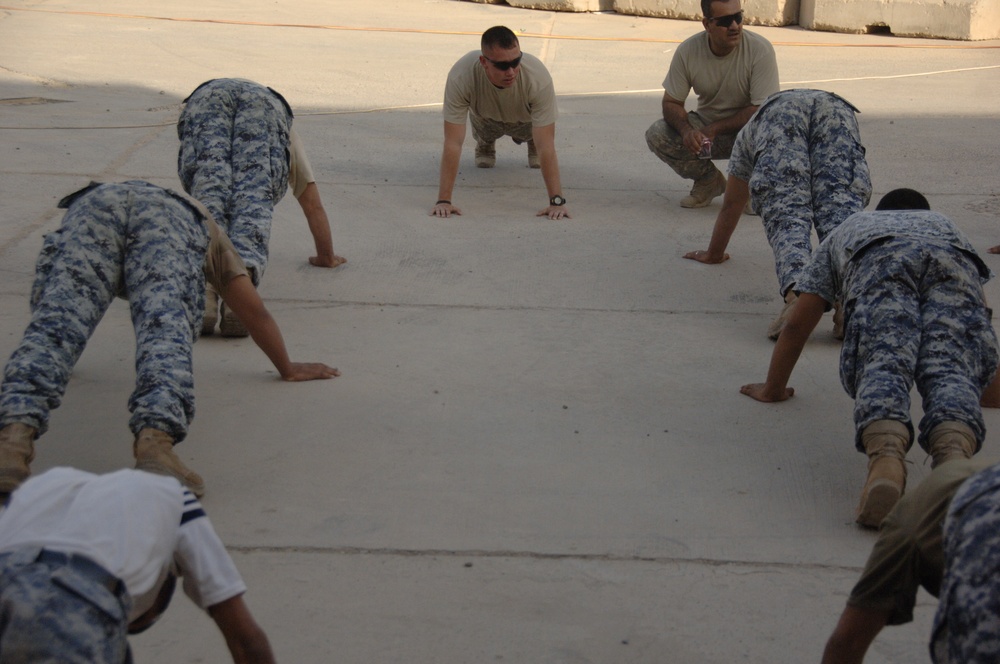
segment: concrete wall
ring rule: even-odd
[[[1000,39],[1000,0],[801,0],[799,24],[806,29],[861,33],[884,31],[900,36],[912,36],[967,40]]]
[[[851,33],[890,33],[901,36],[972,40],[1000,39],[1000,0],[743,0],[747,24],[777,26],[797,24],[807,29]],[[580,12],[613,10],[621,14],[679,19],[701,20],[700,0],[470,0],[474,2],[493,4],[508,4],[515,7],[546,10]]]
[[[575,12],[598,11],[605,11],[613,9],[613,0],[507,0],[508,5],[515,7],[555,11],[571,11]]]
[[[699,0],[614,0],[612,9],[623,14],[669,18],[699,20],[703,17]],[[742,5],[746,14],[747,24],[779,26],[797,23],[800,0],[744,0]]]

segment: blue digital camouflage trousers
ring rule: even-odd
[[[864,209],[870,198],[872,186],[854,110],[847,102],[832,94],[815,90],[791,90],[780,93],[762,106],[753,120],[755,162],[749,184],[753,208],[761,217],[775,257],[775,268],[782,297],[794,285],[812,253],[811,232],[814,227],[820,242],[849,216]]]
[[[40,549],[28,547],[0,555],[0,662],[15,664],[124,664],[132,661],[127,639],[128,596],[123,590],[116,596],[106,587],[69,567],[36,561]]]
[[[945,568],[933,630],[930,649],[932,661],[936,664],[995,664],[1000,661],[1000,465],[994,465],[968,479],[958,491],[950,506],[944,529]]]
[[[845,334],[841,356],[841,378],[844,388],[855,400],[856,447],[864,452],[859,435],[873,420],[892,419],[903,423],[914,433],[910,417],[910,390],[914,383],[924,402],[918,442],[927,451],[927,434],[945,420],[964,422],[975,432],[978,447],[986,434],[979,397],[994,375],[998,360],[998,345],[976,264],[969,256],[947,244],[897,236],[867,247],[854,261],[858,262],[849,292],[844,294]]]
[[[284,99],[275,92],[254,82],[235,79],[215,79],[197,88],[187,100],[177,125],[180,147],[178,157],[178,175],[186,192],[204,204],[229,237],[250,272],[253,283],[257,286],[267,265],[273,210],[287,190],[289,166],[289,133],[293,114]]]
[[[36,266],[36,276],[31,297],[32,316],[24,336],[5,367],[0,394],[0,425],[18,422],[37,428],[41,435],[47,428],[50,411],[59,405],[73,368],[94,330],[116,295],[128,298],[136,339],[136,385],[127,405],[132,414],[128,425],[134,434],[146,426],[165,431],[177,441],[183,440],[195,411],[191,348],[201,324],[204,304],[204,263],[209,234],[198,212],[176,194],[143,182],[133,181],[121,184],[103,184],[78,195],[70,204],[59,229],[46,235]]]

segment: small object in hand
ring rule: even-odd
[[[712,143],[711,139],[703,138],[702,140],[700,152],[698,154],[698,159],[711,159],[711,151]]]

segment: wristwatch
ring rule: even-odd
[[[555,195],[550,198],[550,205],[557,206],[562,206],[566,204],[566,199],[560,195]]]

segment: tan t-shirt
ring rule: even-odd
[[[739,46],[726,56],[719,57],[711,52],[707,33],[703,31],[682,42],[675,52],[663,84],[666,94],[682,103],[693,88],[698,98],[697,114],[710,123],[731,116],[741,109],[751,105],[759,105],[772,94],[779,91],[778,70],[774,50],[769,41],[756,33],[743,30]]]
[[[511,88],[498,88],[490,82],[479,60],[480,51],[472,51],[458,60],[449,73],[444,94],[444,120],[449,123],[465,125],[469,112],[479,117],[509,123],[531,123],[533,127],[544,127],[554,124],[558,115],[552,78],[542,62],[531,54],[523,53],[518,75]]]
[[[240,276],[250,276],[248,270],[228,236],[218,225],[209,211],[201,202],[186,194],[177,194],[201,213],[209,232],[209,244],[207,250],[203,269],[206,280],[216,292],[221,294],[225,286],[233,279]]]
[[[971,459],[941,463],[919,486],[905,494],[882,523],[880,532],[861,577],[853,589],[847,603],[851,606],[889,612],[888,625],[897,625],[912,621],[918,588],[922,586],[934,596],[938,596],[944,571],[943,526],[950,504],[960,486],[972,475],[994,464],[993,460]]]
[[[289,155],[290,159],[289,168],[288,186],[296,199],[300,197],[309,183],[315,182],[315,178],[303,144],[296,131],[292,128],[289,133]]]
[[[243,276],[250,276],[246,266],[228,237],[209,214],[206,218],[206,223],[209,229],[210,239],[204,266],[206,281],[214,288],[216,292],[221,294],[225,286],[236,277]]]

